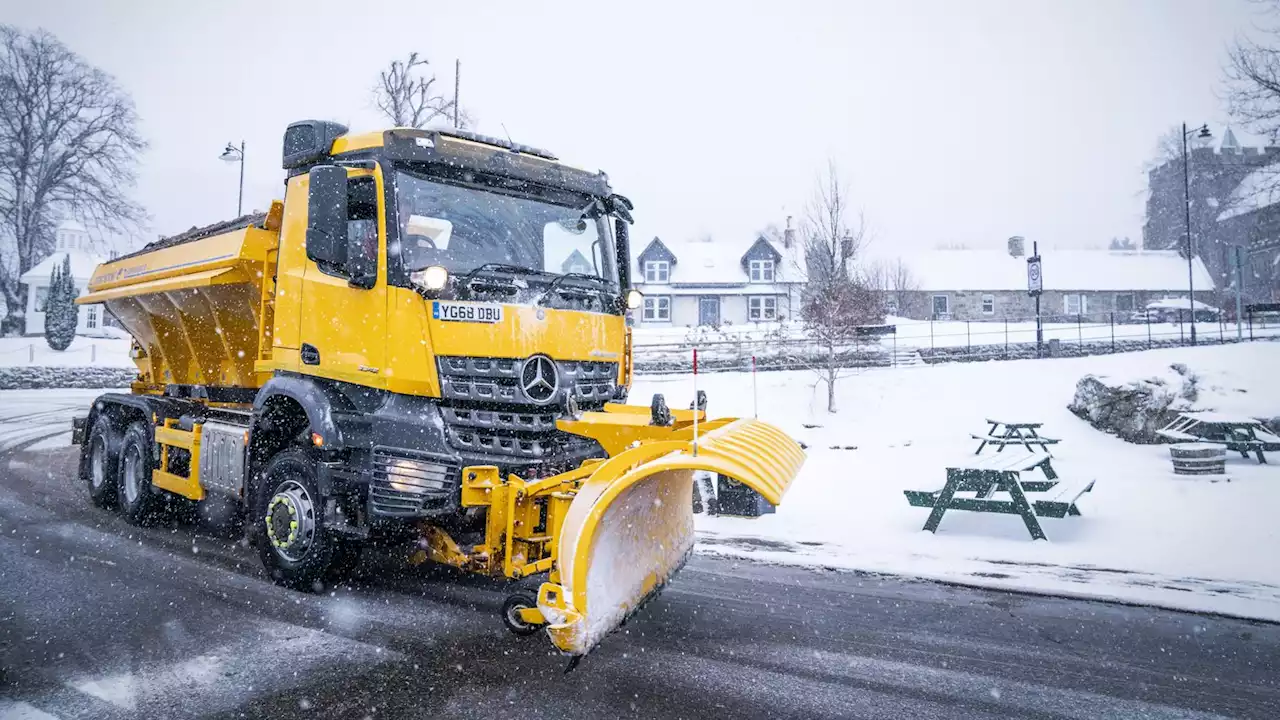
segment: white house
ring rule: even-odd
[[[644,296],[643,306],[636,316],[637,325],[645,326],[741,325],[756,322],[773,322],[798,318],[801,305],[801,289],[806,280],[802,251],[792,229],[787,229],[781,242],[759,237],[750,242],[696,241],[669,243],[655,237],[634,259],[633,284]]]
[[[55,266],[61,267],[66,257],[70,257],[71,272],[80,295],[87,295],[87,286],[94,270],[103,260],[93,254],[89,235],[85,229],[75,224],[64,224],[58,228],[55,234],[55,249],[53,253],[24,273],[19,281],[27,286],[26,313],[26,333],[30,335],[42,335],[45,329],[45,314],[52,272]],[[101,305],[79,306],[78,335],[102,335],[104,326],[104,311]]]

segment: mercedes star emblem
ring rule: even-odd
[[[536,355],[529,358],[524,362],[521,372],[521,386],[526,396],[531,400],[537,403],[547,403],[555,398],[558,388],[559,381],[554,362],[545,355]]]

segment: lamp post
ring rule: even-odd
[[[1189,186],[1189,166],[1188,139],[1190,135],[1195,134],[1198,141],[1207,141],[1213,137],[1206,124],[1188,131],[1187,126],[1183,122],[1182,127],[1182,142],[1184,181],[1184,200],[1186,243],[1186,249],[1188,268],[1189,303],[1190,313],[1190,341],[1193,346],[1197,341],[1194,307],[1194,248],[1192,243]]]
[[[242,207],[244,175],[245,142],[242,140],[238,148],[229,141],[219,159],[228,162],[238,162],[240,166],[239,188],[237,206],[237,217],[242,216]]]

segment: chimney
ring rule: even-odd
[[[792,227],[792,216],[788,215],[786,219],[786,227],[784,231],[783,240],[784,248],[790,249],[795,245],[795,231]]]
[[[1010,256],[1015,258],[1024,257],[1025,253],[1025,239],[1021,236],[1013,236],[1008,239],[1008,251]]]

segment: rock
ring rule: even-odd
[[[1098,429],[1134,443],[1151,444],[1163,442],[1156,432],[1177,418],[1178,413],[1191,410],[1197,396],[1197,378],[1184,366],[1173,366],[1174,376],[1154,377],[1117,384],[1104,376],[1086,375],[1078,382],[1075,395],[1068,409]]]

